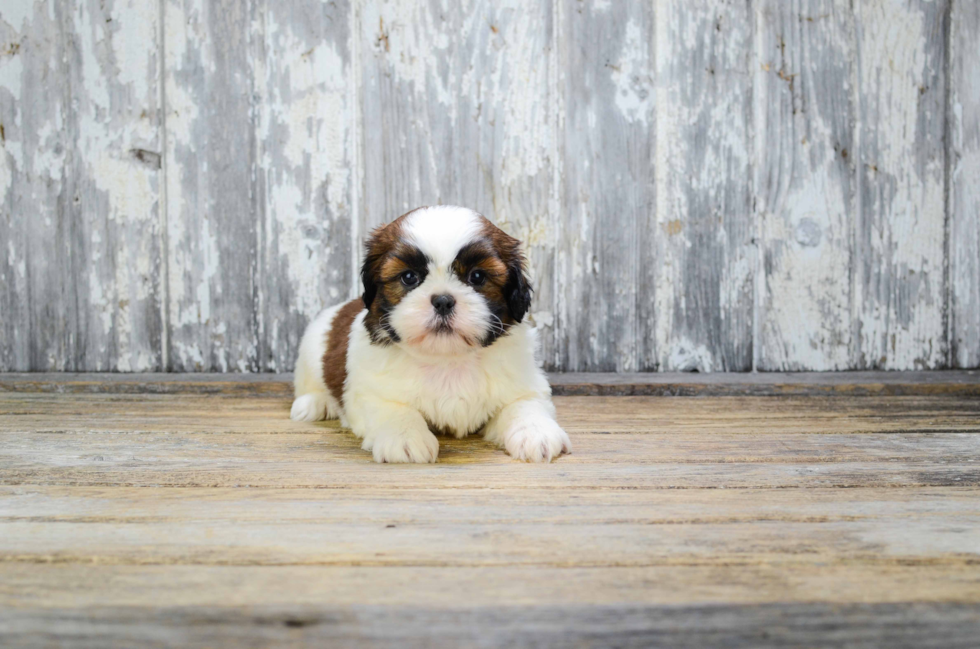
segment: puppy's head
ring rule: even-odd
[[[373,231],[366,244],[366,254],[362,269],[363,299],[368,312],[364,322],[375,344],[399,343],[426,354],[451,355],[490,345],[517,323],[521,322],[530,305],[531,291],[519,242],[473,211],[461,207],[437,206],[416,209]]]

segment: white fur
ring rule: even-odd
[[[341,413],[341,408],[329,391],[324,381],[322,361],[328,342],[331,324],[341,305],[324,309],[307,327],[301,340],[294,376],[294,390],[295,398],[290,415],[291,419],[298,421],[316,421],[337,418]]]
[[[556,422],[547,378],[535,361],[535,332],[526,324],[516,324],[487,348],[477,342],[493,327],[488,307],[472,288],[456,279],[450,268],[458,250],[479,236],[481,224],[474,212],[462,208],[439,208],[420,209],[408,217],[402,233],[432,259],[426,279],[393,309],[390,320],[402,342],[386,345],[373,344],[364,323],[366,308],[353,321],[349,341],[343,407],[335,401],[323,383],[321,361],[336,307],[323,312],[311,323],[303,337],[296,369],[293,419],[304,420],[323,418],[308,415],[340,416],[342,423],[363,439],[362,448],[371,451],[376,462],[436,462],[439,442],[428,426],[451,432],[459,438],[482,429],[486,439],[505,449],[511,456],[526,461],[547,462],[571,449],[569,438]],[[427,329],[435,322],[430,296],[448,292],[456,298],[452,334],[434,334]]]

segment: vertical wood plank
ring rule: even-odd
[[[764,278],[758,320],[759,332],[758,369],[767,371],[844,370],[851,361],[851,304],[850,283],[852,230],[855,216],[856,159],[853,138],[856,113],[853,100],[855,77],[853,16],[849,0],[766,0],[756,5],[756,53],[759,64],[755,72],[755,174],[756,210],[760,225]]]
[[[170,346],[169,371],[258,371],[259,353],[257,302],[258,281],[257,228],[263,206],[256,192],[256,138],[253,99],[253,3],[228,0],[165,0],[165,79],[167,147],[167,219]]]
[[[66,242],[66,214],[70,191],[66,171],[70,159],[65,122],[68,110],[68,85],[65,64],[64,16],[55,0],[44,2],[5,3],[0,12],[0,193],[0,370],[66,370],[70,353],[70,305],[64,294],[67,285]]]
[[[2,139],[4,171],[0,173],[0,194],[4,195],[2,271],[4,288],[0,306],[4,340],[0,342],[0,369],[100,371],[160,370],[160,248],[158,235],[160,154],[157,7],[151,4],[80,0],[61,3],[25,3],[20,7],[4,7],[2,70]]]
[[[161,250],[159,234],[161,171],[159,5],[138,0],[74,0],[62,4],[66,14],[68,83],[72,100],[66,123],[72,155],[69,169],[72,195],[67,216],[69,224],[67,259],[71,269],[65,296],[74,301],[78,320],[74,356],[67,361],[70,369],[90,371],[155,371],[161,369]]]
[[[363,125],[363,209],[358,228],[362,234],[418,205],[458,204],[473,208],[525,242],[535,291],[530,318],[542,334],[543,358],[554,359],[554,231],[552,197],[555,158],[554,107],[556,99],[552,84],[553,32],[552,2],[545,0],[496,2],[472,0],[450,10],[421,0],[390,2],[371,0],[360,4],[358,21],[362,68],[360,109]]]
[[[309,0],[261,0],[259,14],[262,18],[264,52],[256,67],[257,84],[261,89],[259,135],[260,157],[259,192],[266,201],[260,235],[261,277],[260,285],[262,356],[262,371],[291,371],[305,325],[324,307],[348,299],[353,285],[351,231],[353,182],[354,108],[351,104],[350,5],[346,2],[324,2]]]
[[[754,271],[756,256],[751,196],[752,45],[752,15],[748,1],[698,0],[658,0],[656,7],[656,229],[655,337],[660,370],[745,371],[752,368]]]
[[[980,72],[980,3],[961,0],[952,2],[949,78],[949,200],[950,352],[951,365],[961,368],[980,368]]]
[[[857,368],[926,369],[945,366],[947,351],[945,318],[945,153],[943,148],[946,95],[946,23],[948,4],[946,0],[882,0],[856,3],[859,76],[859,216],[856,234],[854,299],[860,306],[854,334],[859,345],[853,364]]]
[[[646,226],[653,213],[654,56],[653,5],[634,3],[591,2],[579,3],[565,12],[562,37],[566,44],[563,64],[565,105],[563,174],[564,178],[559,277],[562,308],[560,312],[561,350],[560,367],[583,371],[632,371],[656,363],[651,354],[640,355],[639,329],[653,322],[637,315],[652,315],[650,309],[638,306],[638,299],[652,305],[649,285],[640,283],[649,258],[645,250],[650,243]]]

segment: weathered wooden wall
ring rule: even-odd
[[[532,318],[542,335],[544,361],[552,369],[744,371],[980,367],[980,4],[971,0],[651,0],[645,3],[602,0],[465,0],[462,4],[417,0],[1,0],[0,5],[0,370],[277,371],[290,370],[304,325],[321,307],[355,296],[360,240],[370,228],[420,204],[461,203],[481,211],[527,242],[537,292]]]

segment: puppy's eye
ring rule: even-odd
[[[400,276],[401,281],[404,286],[408,287],[416,287],[419,283],[419,275],[414,271],[408,270],[403,272]]]
[[[476,269],[469,274],[469,283],[474,286],[480,286],[484,284],[487,279],[487,275],[485,271]]]

